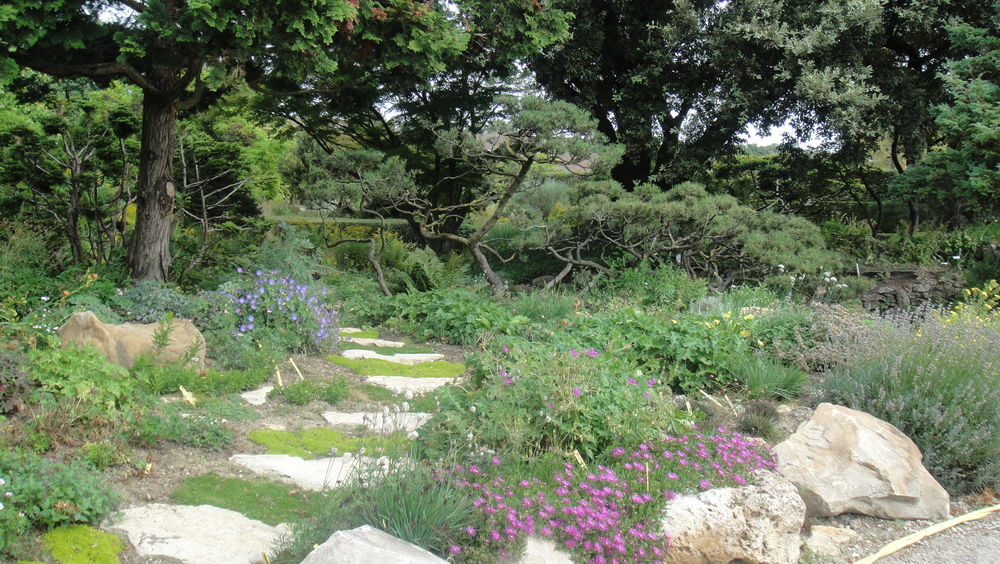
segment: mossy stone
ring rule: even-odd
[[[356,452],[362,447],[372,450],[380,447],[388,451],[399,451],[407,441],[403,433],[395,433],[387,437],[350,437],[338,430],[325,427],[315,427],[296,432],[262,429],[252,431],[247,435],[248,439],[266,448],[267,454],[284,454],[307,459],[329,455],[331,449],[336,448],[338,453]]]
[[[125,547],[124,542],[116,536],[85,525],[71,525],[54,529],[44,534],[43,541],[46,548],[54,559],[63,564],[120,564],[119,555]]]

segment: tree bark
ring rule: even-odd
[[[173,226],[173,219],[175,191],[172,168],[177,114],[176,99],[169,97],[162,97],[146,89],[143,100],[143,115],[137,188],[137,213],[135,230],[131,239],[128,252],[128,262],[133,280],[152,280],[163,282],[167,280],[171,263],[170,242]]]

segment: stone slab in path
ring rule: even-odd
[[[341,340],[344,346],[348,346],[351,344],[366,346],[392,348],[400,348],[405,346],[405,342],[386,340],[375,338],[355,338],[345,334]]]
[[[326,542],[316,547],[301,563],[303,564],[444,564],[446,561],[413,544],[367,525],[355,529],[335,532]]]
[[[262,553],[272,554],[272,547],[275,540],[289,530],[283,525],[273,527],[259,521],[250,519],[237,512],[208,505],[192,506],[185,505],[151,504],[152,505],[130,507],[122,511],[119,517],[107,520],[102,526],[106,531],[124,533],[135,547],[138,554],[144,557],[167,557],[180,562],[194,564],[251,564],[262,560]]]
[[[426,393],[440,387],[454,382],[454,378],[443,378],[425,377],[421,378],[413,377],[391,376],[370,376],[365,379],[367,383],[374,384],[388,389],[399,394],[404,394],[408,391],[418,395]]]
[[[352,360],[369,359],[376,359],[383,360],[400,364],[413,365],[431,361],[442,360],[445,358],[443,354],[435,353],[415,353],[405,354],[385,355],[372,351],[360,349],[349,349],[341,352],[341,356]]]
[[[336,488],[348,481],[357,462],[357,457],[336,457],[308,460],[289,455],[253,454],[237,454],[230,457],[230,461],[255,473],[295,485],[302,489],[314,491]]]
[[[364,426],[371,430],[386,433],[392,433],[398,431],[414,431],[431,419],[433,414],[417,412],[397,413],[390,412],[387,416],[381,412],[372,413],[360,412],[345,412],[330,411],[322,413],[323,418],[331,425],[356,426]]]
[[[266,403],[268,393],[273,390],[273,385],[265,385],[257,389],[241,393],[241,397],[250,405],[259,406]]]

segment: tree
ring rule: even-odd
[[[483,171],[472,167],[460,156],[441,153],[435,132],[448,129],[476,136],[498,117],[498,97],[517,91],[523,82],[521,61],[566,34],[568,14],[543,7],[541,3],[521,0],[461,0],[450,4],[451,18],[469,34],[465,50],[453,52],[441,60],[441,67],[418,82],[405,73],[393,74],[375,85],[362,81],[365,91],[355,92],[327,88],[321,81],[313,86],[311,96],[265,96],[259,100],[259,108],[268,113],[292,120],[308,133],[327,151],[370,149],[403,159],[432,207],[452,210],[442,221],[442,229],[456,234],[466,218],[464,204],[486,189]],[[446,250],[456,243],[445,238],[425,241],[438,250]]]
[[[8,76],[23,66],[56,77],[86,77],[101,81],[125,79],[140,87],[143,93],[141,137],[137,186],[137,223],[129,245],[128,262],[134,279],[167,280],[171,260],[170,241],[176,192],[173,175],[174,139],[178,113],[195,107],[212,92],[222,90],[238,76],[257,84],[267,79],[300,92],[311,76],[329,76],[328,89],[352,83],[362,68],[368,85],[403,67],[436,67],[442,53],[461,47],[462,34],[448,25],[440,9],[428,3],[411,0],[389,0],[380,3],[355,0],[332,0],[255,2],[244,0],[58,0],[42,3],[26,0],[6,2],[0,12],[0,67]]]
[[[1000,28],[1000,20],[995,20],[992,28],[980,28],[965,24],[949,27],[953,43],[976,54],[949,63],[943,77],[950,101],[933,108],[934,123],[942,137],[942,145],[934,148],[893,181],[893,189],[908,199],[931,202],[941,209],[949,210],[953,221],[959,222],[969,215],[995,213],[1000,207]]]

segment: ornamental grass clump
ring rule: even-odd
[[[994,290],[978,290],[980,300],[960,305],[949,312],[932,312],[921,322],[903,323],[867,333],[866,338],[846,341],[841,346],[851,347],[843,357],[852,359],[841,363],[827,373],[823,389],[824,400],[867,412],[894,425],[916,443],[924,455],[924,464],[934,477],[954,495],[986,488],[1000,488],[1000,384],[1000,314],[992,313],[992,304],[980,294],[985,291],[990,296]]]
[[[616,447],[609,452],[607,465],[584,466],[567,462],[549,477],[509,478],[505,476],[500,458],[494,457],[482,468],[475,465],[456,466],[455,470],[466,477],[463,485],[477,493],[473,502],[479,527],[467,526],[465,542],[450,549],[454,555],[466,554],[465,545],[472,549],[467,552],[480,554],[484,547],[490,547],[503,557],[527,535],[546,536],[590,563],[660,562],[669,547],[669,531],[661,531],[659,518],[665,503],[683,493],[702,491],[715,487],[740,486],[752,481],[755,472],[774,470],[775,456],[767,449],[745,440],[741,435],[721,429],[713,435],[694,434],[643,442],[633,448]]]
[[[339,333],[336,311],[320,299],[326,294],[325,288],[317,292],[307,285],[277,271],[267,271],[257,270],[252,277],[243,284],[220,290],[230,302],[231,313],[236,317],[231,332],[233,336],[264,341],[278,341],[287,348],[296,352],[319,353],[329,352],[337,344]]]

